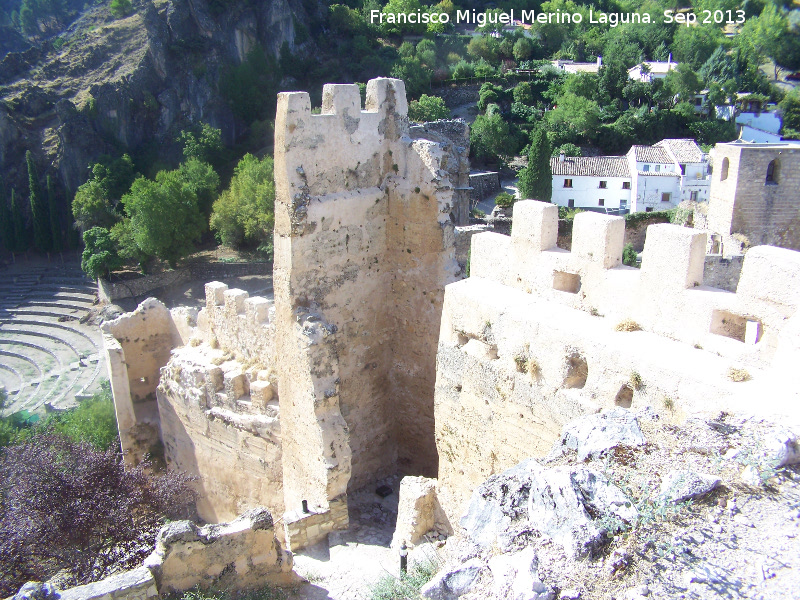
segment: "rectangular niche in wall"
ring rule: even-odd
[[[557,290],[575,294],[580,290],[581,284],[581,280],[580,275],[562,271],[554,271],[553,288]]]

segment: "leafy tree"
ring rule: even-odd
[[[427,25],[427,32],[430,33],[439,34],[443,33],[448,29],[452,29],[452,18],[456,10],[452,0],[441,0],[439,3],[431,7],[429,12],[438,14],[445,13],[451,16],[451,22],[446,24],[442,23],[434,23],[432,22]]]
[[[206,216],[210,215],[213,202],[216,200],[220,183],[219,177],[211,165],[196,158],[190,158],[179,166],[176,173],[182,183],[196,195],[199,209]]]
[[[479,93],[479,99],[477,105],[481,111],[485,111],[488,105],[492,103],[497,103],[500,101],[503,91],[501,87],[488,82],[486,82],[481,87]]]
[[[514,151],[510,136],[510,129],[508,123],[498,114],[492,115],[478,115],[470,128],[470,142],[472,153],[476,160],[484,162],[497,162]]]
[[[521,37],[514,43],[513,50],[513,58],[518,61],[528,60],[534,54],[534,44],[530,38],[525,37]]]
[[[548,123],[553,126],[563,125],[580,133],[584,134],[595,129],[599,121],[600,108],[595,101],[568,92],[558,98],[556,108],[546,114]]]
[[[733,80],[737,77],[736,66],[733,59],[721,44],[712,53],[699,70],[699,75],[707,82],[715,81],[719,83],[729,80]]]
[[[680,63],[689,64],[693,70],[698,70],[706,60],[722,43],[724,39],[720,28],[713,26],[698,25],[693,27],[679,27],[674,37],[672,46],[675,59]]]
[[[534,101],[531,83],[529,82],[519,82],[514,88],[512,93],[513,95],[514,102],[521,103],[527,105],[532,105]]]
[[[183,155],[185,160],[194,159],[204,162],[213,164],[218,160],[223,149],[221,130],[213,127],[205,123],[201,123],[193,130],[186,130],[181,132],[179,136],[179,141],[183,143]]]
[[[245,122],[250,122],[274,116],[276,101],[276,95],[280,78],[280,69],[272,55],[257,46],[249,52],[245,60],[240,64],[226,71],[220,82],[220,91],[230,104],[235,116]]]
[[[678,96],[681,102],[692,102],[694,97],[703,87],[702,82],[699,78],[696,73],[688,63],[680,63],[677,68],[671,70],[667,75],[665,79],[665,86]]]
[[[130,218],[123,218],[120,222],[116,223],[110,231],[110,235],[119,256],[123,261],[136,263],[139,267],[142,273],[147,273],[149,264],[153,256],[142,251],[136,243],[131,226]]]
[[[422,65],[421,61],[415,57],[404,57],[392,67],[391,72],[392,77],[404,80],[408,94],[411,96],[419,96],[424,91],[429,90],[432,73],[432,70]]]
[[[106,199],[114,206],[119,200],[129,189],[131,184],[135,178],[135,169],[131,157],[126,153],[120,157],[112,159],[111,157],[104,156],[96,163],[92,165],[92,179],[98,182],[102,186]]]
[[[111,227],[119,218],[108,199],[105,189],[101,182],[96,179],[91,179],[80,186],[76,192],[72,205],[72,211],[76,226],[83,232],[94,227]]]
[[[338,35],[345,36],[350,36],[355,35],[363,31],[365,27],[365,21],[358,12],[345,5],[338,4],[334,4],[329,7],[328,22],[333,32]]]
[[[55,189],[50,175],[47,175],[46,179],[48,198],[48,203],[52,244],[52,250],[55,252],[61,252],[63,249],[63,236],[61,228],[61,222],[59,215]]]
[[[93,279],[97,280],[101,277],[108,277],[112,271],[123,265],[108,230],[100,227],[93,227],[83,233],[84,248],[81,261],[81,269]]]
[[[275,195],[273,158],[268,156],[261,160],[247,153],[238,163],[228,189],[223,192],[214,204],[211,220],[211,227],[217,234],[222,243],[233,247],[248,246],[257,246],[268,249],[272,241],[274,218],[274,203]]]
[[[568,157],[582,157],[582,152],[580,148],[574,144],[570,143],[565,143],[553,149],[551,156],[554,157],[558,157],[562,152]]]
[[[546,202],[550,202],[552,194],[552,170],[550,164],[551,150],[546,131],[541,127],[537,127],[533,133],[528,156],[528,166],[520,171],[518,184],[520,196],[524,199],[534,199]]]
[[[488,36],[476,36],[471,39],[467,48],[467,52],[472,56],[476,58],[481,58],[490,63],[496,63],[499,58],[499,44],[495,38]]]
[[[756,17],[746,21],[741,30],[737,40],[739,47],[743,50],[750,61],[759,66],[768,58],[774,59],[782,54],[782,38],[789,34],[787,20],[779,8],[772,3],[767,3],[763,11]],[[775,79],[777,79],[777,70],[778,66],[776,60],[775,69]]]
[[[139,563],[151,549],[141,544],[142,536],[152,536],[166,518],[184,518],[189,515],[196,496],[191,486],[191,477],[173,470],[160,475],[150,475],[151,465],[144,463],[126,470],[121,456],[113,448],[101,452],[87,442],[75,442],[64,436],[46,432],[35,434],[22,444],[5,448],[0,454],[0,556],[0,595],[9,596],[28,580],[46,580],[61,570],[68,585],[84,584],[99,576],[105,576],[113,568],[130,568]]]
[[[411,120],[419,122],[434,121],[440,119],[447,119],[450,115],[450,111],[446,106],[443,99],[437,96],[430,96],[423,94],[418,101],[413,101],[409,104],[408,113]]]
[[[588,73],[578,73],[567,76],[561,87],[560,94],[567,93],[571,93],[577,96],[581,96],[590,100],[596,98],[598,87],[598,79],[597,75]]]
[[[401,35],[409,33],[423,34],[426,29],[426,24],[422,23],[415,24],[407,23],[388,23],[384,16],[383,23],[379,26],[382,32],[387,35]],[[386,15],[390,13],[399,14],[403,13],[408,14],[415,13],[423,8],[418,0],[391,0],[382,8],[382,14]]]
[[[796,132],[800,131],[800,89],[796,88],[786,94],[779,104],[779,106],[783,114],[783,133],[786,134],[788,130],[792,130],[792,137],[797,137]]]
[[[111,11],[117,18],[121,18],[126,16],[130,14],[133,9],[132,5],[131,0],[111,0],[110,7]]]
[[[52,247],[52,241],[50,231],[50,221],[47,209],[47,205],[42,193],[39,181],[38,173],[36,169],[33,157],[31,151],[26,151],[26,159],[29,183],[29,198],[31,214],[33,224],[34,240],[34,244],[37,250],[41,252],[49,252]]]
[[[135,180],[129,193],[122,197],[122,202],[129,217],[134,239],[141,251],[167,261],[171,267],[175,268],[178,260],[194,250],[194,243],[199,240],[206,226],[197,204],[197,196],[178,171],[162,171],[157,174],[155,182],[142,177]]]
[[[457,79],[470,78],[475,76],[475,70],[473,64],[465,60],[462,60],[454,65],[451,76],[452,78]]]
[[[417,45],[415,51],[415,55],[424,66],[433,69],[436,65],[436,47],[434,41],[427,39],[422,39]]]

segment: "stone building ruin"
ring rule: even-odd
[[[452,531],[472,490],[485,479],[527,458],[546,454],[568,420],[609,407],[651,407],[676,420],[694,410],[760,404],[752,410],[796,411],[800,349],[800,252],[766,246],[749,250],[735,294],[702,285],[707,233],[670,224],[648,228],[641,271],[621,264],[625,220],[591,212],[575,216],[571,253],[557,248],[557,206],[533,201],[517,202],[512,236],[483,232],[472,237],[470,278],[459,281],[454,248],[461,201],[464,149],[442,132],[409,129],[404,86],[400,80],[376,79],[369,82],[363,111],[356,85],[325,85],[321,115],[312,114],[308,93],[280,93],[275,138],[276,181],[274,301],[208,282],[204,309],[168,309],[154,299],[104,326],[104,337],[123,449],[131,462],[162,449],[167,464],[199,475],[199,515],[208,522],[226,521],[258,505],[283,518],[283,529],[275,532],[293,550],[323,540],[331,530],[348,528],[347,494],[392,473],[438,478],[434,484],[418,483],[437,519],[419,519]],[[734,382],[730,370],[747,375]]]

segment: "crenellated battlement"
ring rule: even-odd
[[[558,210],[555,205],[533,201],[523,201],[515,204],[515,222],[511,237],[490,233],[475,235],[472,242],[471,276],[496,281],[548,300],[607,317],[615,325],[624,320],[634,321],[642,329],[729,355],[757,353],[766,359],[776,349],[785,321],[795,313],[800,302],[800,253],[769,246],[756,247],[747,252],[737,292],[733,293],[703,285],[706,232],[668,224],[651,225],[648,229],[640,270],[622,265],[624,218],[583,211],[575,217],[571,252],[556,247]]]
[[[259,361],[263,364],[272,364],[274,360],[275,344],[274,303],[269,299],[256,296],[251,298],[245,290],[232,289],[220,282],[210,282],[205,285],[206,305],[197,316],[198,334],[205,342],[218,344],[220,348],[242,358],[246,361]]]

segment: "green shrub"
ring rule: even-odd
[[[516,200],[514,196],[506,192],[500,192],[495,198],[495,203],[497,207],[504,208],[508,208],[512,206]]]
[[[117,18],[121,18],[128,15],[132,12],[132,5],[131,0],[112,0],[110,4],[110,8],[112,12]]]
[[[88,442],[100,450],[105,450],[118,445],[117,439],[118,433],[115,410],[109,384],[106,382],[102,390],[91,398],[83,401],[76,408],[52,415],[43,422],[42,426],[51,427],[55,432],[65,435],[76,442]]]
[[[631,266],[636,266],[637,262],[637,254],[634,249],[633,244],[629,243],[624,245],[623,252],[622,261],[624,265]]]
[[[369,600],[419,600],[420,589],[433,577],[437,570],[437,565],[431,562],[421,565],[417,565],[408,573],[399,578],[389,575],[385,576],[372,585],[369,591]]]

